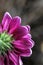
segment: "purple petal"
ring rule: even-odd
[[[2,33],[2,25],[0,23],[0,33]]]
[[[31,38],[25,37],[27,38],[23,38],[20,40],[24,42],[22,43],[26,43],[25,44],[28,48],[32,48],[34,46],[34,42]]]
[[[18,29],[18,25],[19,27],[21,23],[21,18],[18,16],[17,16],[13,18],[10,24],[10,29],[9,27],[10,31],[9,32],[10,34],[14,32],[17,27]]]
[[[22,52],[20,56],[27,57],[31,56],[32,52],[32,50],[31,49],[27,49],[29,50],[25,50],[23,53]]]
[[[29,25],[25,26],[27,27],[29,32],[30,32],[30,26]]]
[[[4,16],[2,21],[3,29],[4,30],[8,30],[9,25],[12,18],[8,12],[6,12]]]
[[[14,48],[20,49],[18,51],[20,50],[24,51],[24,50],[28,49],[28,45],[27,47],[24,42],[19,40],[18,41],[14,41],[13,44]],[[22,51],[20,51],[20,52],[21,52]]]
[[[5,54],[4,57],[4,61],[5,65],[11,65],[9,63],[9,59],[7,54]]]
[[[31,34],[28,33],[27,35],[21,37],[21,39],[25,39],[30,40],[32,38]]]
[[[17,55],[13,52],[9,52],[9,58],[12,62],[12,64],[17,65],[19,65],[19,56]]]
[[[28,34],[28,30],[26,26],[20,26],[15,30],[14,35],[14,37],[17,39],[19,39],[23,36]]]
[[[19,54],[25,54],[23,55],[30,54],[28,55],[29,57],[31,53],[30,50],[32,45],[29,43],[28,43],[18,40],[19,41],[15,41],[13,44],[14,48],[16,49],[16,53]],[[26,53],[26,51],[27,51],[27,52]]]
[[[0,65],[4,65],[4,60],[2,56],[0,56]]]

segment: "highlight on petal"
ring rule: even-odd
[[[17,17],[14,17],[10,23],[10,28],[8,29],[10,29],[9,33],[13,33],[14,32],[17,27],[18,29],[18,25],[19,27],[21,23],[21,18],[19,16],[15,16]]]
[[[9,52],[9,58],[11,62],[12,60],[12,64],[17,65],[19,65],[19,56],[15,53],[12,51],[13,52]]]
[[[23,65],[21,58],[19,56],[19,65]]]
[[[27,35],[21,37],[21,39],[25,39],[30,40],[32,38],[31,34],[28,33]]]
[[[7,12],[6,12],[3,18],[2,22],[3,30],[8,30],[9,25],[12,18],[10,14]]]

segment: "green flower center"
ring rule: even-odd
[[[12,49],[12,45],[11,44],[12,40],[13,40],[11,35],[7,34],[7,32],[4,32],[0,34],[0,54],[3,54],[7,52],[7,51]]]

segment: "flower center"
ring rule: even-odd
[[[7,51],[12,49],[12,45],[11,44],[12,40],[12,36],[10,35],[5,32],[4,32],[0,34],[0,54],[3,54],[7,52]]]

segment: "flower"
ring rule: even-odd
[[[32,50],[31,49],[34,45],[34,40],[33,42],[32,37],[30,33],[30,26],[29,25],[25,26],[22,26],[21,23],[21,18],[18,16],[17,16],[13,18],[11,16],[8,12],[6,12],[3,18],[2,23],[0,23],[0,65],[22,65],[21,56],[28,57],[32,54]]]

